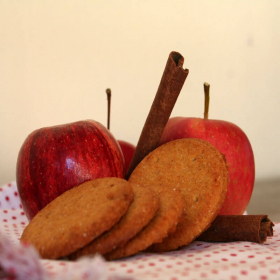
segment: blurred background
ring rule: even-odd
[[[280,176],[279,160],[280,156],[279,142],[280,138],[279,120],[280,88],[279,84],[280,70],[280,2],[276,0],[267,1],[263,0],[193,1],[156,0],[152,1],[95,1],[85,0],[81,1],[43,0],[30,1],[0,0],[0,159],[0,185],[15,180],[15,169],[18,151],[28,134],[38,128],[87,119],[92,119],[107,125],[107,99],[105,91],[109,86],[112,92],[111,131],[116,138],[128,141],[136,145],[160,81],[170,51],[179,51],[185,58],[184,68],[188,68],[190,72],[173,111],[171,116],[182,116],[203,117],[204,98],[203,83],[207,82],[211,85],[210,92],[211,97],[209,118],[226,120],[235,123],[244,130],[251,142],[255,154],[256,172],[256,182],[279,182]]]

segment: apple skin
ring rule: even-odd
[[[254,188],[255,172],[255,168],[254,157],[251,145],[246,135],[239,127],[232,123],[220,120],[215,120],[198,118],[174,117],[169,120],[165,128],[159,143],[160,145],[173,140],[183,138],[197,138],[205,140],[209,142],[217,148],[221,153],[225,155],[228,167],[229,182],[228,189],[225,201],[218,215],[240,215],[244,213],[248,205]]]
[[[122,140],[118,140],[118,142],[120,146],[124,156],[125,166],[126,173],[128,170],[129,166],[134,154],[136,147],[132,144],[128,142]]]
[[[84,182],[98,178],[109,177],[115,177],[124,178],[125,174],[123,154],[118,143],[111,133],[100,123],[90,120],[86,120],[67,124],[43,128],[33,131],[25,140],[19,152],[16,170],[16,176],[17,186],[23,209],[28,219],[31,220],[36,214],[40,210],[58,196],[70,189]]]

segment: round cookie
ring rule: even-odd
[[[167,190],[163,192],[159,191],[156,191],[160,199],[160,207],[158,211],[155,216],[147,226],[134,237],[130,240],[123,246],[116,249],[110,252],[105,255],[105,259],[109,260],[113,260],[121,258],[130,256],[144,250],[154,243],[160,242],[170,233],[175,231],[176,226],[179,221],[183,211],[183,200],[181,195],[178,191],[174,190]]]
[[[176,231],[170,235],[161,242],[150,247],[149,250],[159,252],[173,250],[190,243],[207,228],[215,218],[224,201],[227,189],[228,181],[228,175],[226,163],[224,157],[216,148],[206,141],[198,139],[179,139],[167,143],[161,146],[156,149],[143,159],[130,176],[129,182],[149,187],[153,186],[154,190],[165,192],[166,190],[175,188],[181,192],[184,202],[184,209],[182,218],[177,226]]]
[[[159,208],[159,199],[157,195],[153,190],[146,188],[138,186],[132,184],[134,195],[134,199],[126,213],[117,224],[108,231],[103,234],[99,237],[94,240],[87,245],[67,257],[72,260],[76,259],[82,256],[94,254],[98,253],[102,255],[106,254],[114,249],[119,246],[123,246],[126,242],[137,234],[143,227],[147,225],[157,212]]]
[[[38,251],[42,258],[55,259],[68,255],[87,244],[117,223],[127,210],[133,199],[133,191],[130,183],[123,179],[117,178],[103,178],[86,182],[78,186],[67,191],[55,199],[39,212],[29,223],[22,234],[21,241],[33,244]]]

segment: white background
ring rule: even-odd
[[[256,180],[280,177],[279,166],[280,151],[279,147],[280,133],[279,123],[280,115],[280,1],[264,1],[255,0],[201,1],[148,0],[112,1],[84,1],[40,0],[32,1],[0,0],[0,185],[15,179],[15,167],[18,152],[27,135],[37,128],[87,119],[93,119],[106,125],[107,109],[106,87],[112,88],[112,110],[111,131],[117,139],[122,139],[136,144],[159,84],[170,51],[178,51],[185,57],[184,67],[191,70],[171,116],[203,117],[204,96],[202,83],[207,82],[211,84],[210,118],[227,120],[236,124],[244,130],[251,142],[254,151],[256,164]]]

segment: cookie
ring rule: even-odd
[[[159,199],[157,195],[154,191],[150,189],[137,186],[132,184],[134,196],[134,199],[125,215],[121,219],[115,226],[105,233],[91,242],[87,245],[75,252],[68,257],[69,259],[74,260],[82,256],[95,254],[98,253],[103,255],[111,251],[117,247],[122,246],[129,240],[133,237],[146,226],[155,215],[159,208]]]
[[[176,189],[180,191],[183,197],[184,203],[184,209],[181,221],[178,224],[175,232],[171,234],[160,243],[152,246],[148,250],[159,252],[173,250],[190,243],[207,228],[215,218],[219,211],[225,198],[228,182],[228,176],[227,167],[224,156],[212,145],[208,142],[198,139],[179,139],[167,143],[161,146],[156,149],[143,159],[130,176],[129,182],[136,184],[143,185],[148,187],[152,185],[154,190],[164,192],[171,189]]]
[[[170,233],[174,231],[183,211],[183,200],[181,195],[178,191],[174,190],[167,190],[163,191],[156,191],[160,199],[160,207],[158,211],[155,216],[148,225],[133,238],[127,242],[124,246],[120,247],[105,255],[105,259],[110,260],[120,259],[121,258],[130,256],[144,250],[154,243],[160,242]],[[152,188],[152,185],[148,186]]]
[[[84,246],[116,224],[125,213],[133,200],[133,191],[130,183],[123,179],[117,178],[104,178],[86,182],[78,186],[67,191],[55,199],[39,212],[29,223],[22,234],[21,241],[33,244],[42,258],[56,259],[70,254]]]

